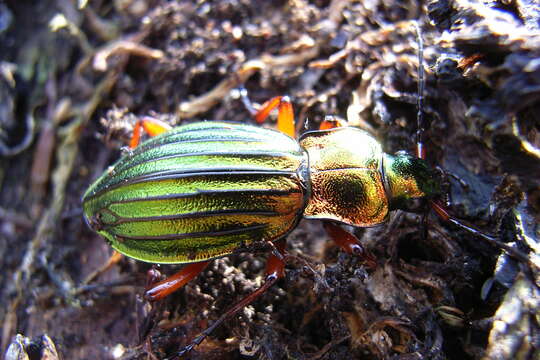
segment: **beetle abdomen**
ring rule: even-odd
[[[238,248],[258,240],[271,241],[282,237],[294,227],[302,214],[306,199],[307,155],[294,140],[278,132],[247,125],[218,122],[203,122],[179,127],[147,141],[122,158],[89,188],[83,199],[84,214],[89,224],[110,241],[112,246],[121,253],[140,260],[156,263],[178,263],[200,261],[228,254]]]

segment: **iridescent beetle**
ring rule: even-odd
[[[286,257],[284,239],[302,217],[334,221],[325,223],[325,228],[340,247],[350,253],[362,253],[362,248],[355,238],[333,222],[338,222],[363,227],[379,224],[386,220],[389,212],[402,206],[408,199],[420,197],[430,198],[439,193],[437,177],[423,159],[426,155],[418,141],[418,157],[402,153],[394,156],[385,154],[376,140],[364,131],[349,127],[337,127],[304,133],[297,142],[294,138],[294,119],[291,103],[287,97],[276,97],[264,104],[254,117],[261,123],[273,109],[278,108],[278,127],[281,132],[248,125],[224,122],[201,122],[174,128],[153,119],[142,119],[136,125],[130,146],[132,150],[89,187],[83,198],[84,217],[90,226],[109,241],[112,247],[121,253],[139,260],[154,263],[187,264],[180,272],[154,285],[146,294],[148,300],[159,300],[186,284],[204,269],[211,259],[230,254],[258,242],[271,244],[273,251],[268,260],[264,285],[242,300],[204,331],[178,354],[183,354],[197,345],[218,325],[255,299],[283,276]],[[454,219],[435,201],[430,204],[441,217],[478,234],[484,235]],[[154,137],[138,146],[142,128]],[[419,103],[423,100],[420,88]]]
[[[399,207],[403,200],[415,197],[431,196],[439,190],[432,172],[423,160],[406,154],[394,156],[383,153],[380,144],[365,132],[349,126],[304,133],[298,142],[283,133],[248,125],[208,121],[177,127],[143,143],[121,159],[89,188],[83,198],[84,215],[89,225],[108,240],[113,248],[125,255],[152,263],[190,263],[176,275],[147,291],[147,298],[157,300],[176,290],[202,271],[210,259],[226,255],[258,241],[274,241],[284,238],[297,224],[301,217],[332,220],[356,226],[370,226],[385,222],[388,212]],[[240,309],[269,287],[284,274],[284,263],[279,254],[272,254],[268,263],[266,284],[233,309]],[[331,223],[325,226],[343,249],[349,252],[360,252],[359,244],[336,225]],[[282,240],[276,245],[283,257],[284,244]],[[147,127],[151,123],[146,120],[139,124]],[[194,343],[199,343],[210,330]]]
[[[297,142],[283,133],[249,125],[208,121],[178,127],[142,144],[121,159],[88,189],[83,199],[85,216],[90,226],[106,238],[117,251],[139,260],[156,263],[187,263],[207,260],[228,254],[255,241],[274,241],[285,236],[294,228],[301,217],[332,220],[363,227],[376,225],[385,221],[390,210],[395,209],[406,199],[434,195],[437,191],[438,185],[424,161],[404,153],[394,156],[383,153],[380,144],[365,132],[351,127],[306,132]]]

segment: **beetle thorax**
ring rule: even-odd
[[[389,210],[388,198],[386,194],[382,170],[382,160],[383,153],[380,145],[375,139],[365,132],[355,128],[345,127],[322,131],[314,131],[306,133],[300,138],[300,144],[308,152],[310,167],[311,189],[311,196],[304,213],[305,218],[328,219],[343,222],[351,225],[367,227],[375,225],[385,221]]]

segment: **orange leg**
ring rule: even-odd
[[[123,256],[118,252],[117,251],[113,251],[113,253],[109,258],[105,264],[85,278],[84,282],[83,280],[83,285],[85,285],[89,283],[99,276],[103,273],[109,270],[112,266],[116,264],[121,260]]]
[[[355,236],[350,233],[346,231],[340,226],[336,224],[329,222],[324,222],[323,225],[324,228],[328,234],[337,245],[347,253],[356,255],[365,260],[368,267],[372,269],[376,268],[376,261],[375,257],[362,246],[359,241]]]
[[[348,123],[344,120],[331,115],[327,115],[324,119],[319,126],[319,130],[324,130],[331,129],[339,127],[344,127],[348,126]]]
[[[254,114],[255,120],[259,123],[263,123],[265,119],[269,116],[270,112],[277,107],[278,109],[278,120],[277,124],[280,131],[294,138],[295,136],[295,122],[292,104],[288,96],[278,96],[269,100],[262,104],[261,108]]]
[[[132,137],[129,145],[130,149],[132,149],[138,146],[140,142],[141,138],[141,132],[143,128],[149,136],[155,136],[167,131],[171,129],[171,126],[160,120],[149,117],[144,117],[138,120],[134,128]]]
[[[200,335],[193,339],[190,344],[183,348],[176,356],[182,356],[191,351],[196,346],[200,344],[212,331],[226,320],[235,314],[265,292],[280,278],[284,276],[284,270],[285,264],[283,260],[286,256],[284,251],[285,245],[285,240],[281,240],[275,243],[277,254],[272,253],[267,261],[266,272],[266,279],[264,284],[259,288],[244,298],[225,313],[209,327],[203,331]]]
[[[200,262],[189,264],[180,270],[180,271],[166,279],[151,286],[145,293],[145,298],[150,301],[155,301],[160,300],[169,295],[183,286],[199,274],[208,265],[209,261]]]

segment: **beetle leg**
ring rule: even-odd
[[[284,260],[286,256],[284,253],[285,243],[284,239],[275,243],[278,254],[272,253],[268,259],[266,269],[266,276],[265,283],[259,288],[247,296],[236,304],[219,318],[210,326],[206,329],[198,336],[192,340],[190,344],[184,347],[177,355],[182,356],[191,351],[194,347],[198,345],[217,327],[227,319],[235,314],[265,292],[280,278],[284,276],[284,272],[285,264]]]
[[[258,112],[253,105],[253,104],[248,95],[248,93],[246,88],[242,86],[240,86],[240,87],[236,89],[244,106],[249,113],[250,113],[252,117],[256,116]]]
[[[344,127],[348,126],[348,124],[346,120],[337,117],[332,115],[326,115],[324,119],[320,124],[319,126],[319,130],[324,130],[331,129],[339,127]]]
[[[146,286],[147,289],[151,288],[154,285],[158,283],[160,278],[161,278],[161,273],[157,268],[155,264],[147,271]]]
[[[277,123],[278,125],[278,129],[282,132],[294,138],[296,133],[295,128],[295,122],[293,109],[292,104],[288,96],[283,96],[280,102],[278,112],[278,119]]]
[[[103,273],[109,270],[114,265],[118,263],[123,257],[123,255],[116,251],[113,251],[113,253],[109,258],[106,263],[86,277],[82,284],[85,285],[89,283],[99,276]]]
[[[151,136],[155,136],[167,131],[171,129],[171,126],[164,122],[154,118],[148,117],[144,117],[138,120],[134,128],[129,147],[132,149],[138,146],[140,142],[142,128]]]
[[[288,96],[277,96],[263,103],[257,111],[248,96],[247,91],[243,86],[237,90],[245,107],[255,119],[257,123],[262,124],[273,110],[278,107],[278,118],[277,125],[279,130],[291,137],[295,138],[296,134],[294,114],[292,104]]]
[[[356,255],[365,260],[368,267],[372,269],[376,268],[376,260],[373,254],[372,254],[363,247],[355,236],[342,228],[342,227],[334,223],[330,222],[324,222],[323,225],[324,228],[328,234],[337,245],[347,253]]]
[[[263,123],[273,109],[278,108],[278,118],[277,125],[279,130],[284,133],[294,138],[295,136],[295,122],[292,104],[288,96],[277,96],[267,101],[261,105],[261,107],[254,116],[255,116],[255,120],[259,123]]]
[[[205,261],[189,264],[180,270],[180,271],[166,279],[154,285],[146,291],[144,297],[150,301],[157,301],[169,295],[183,286],[199,274],[208,265],[209,261]]]

